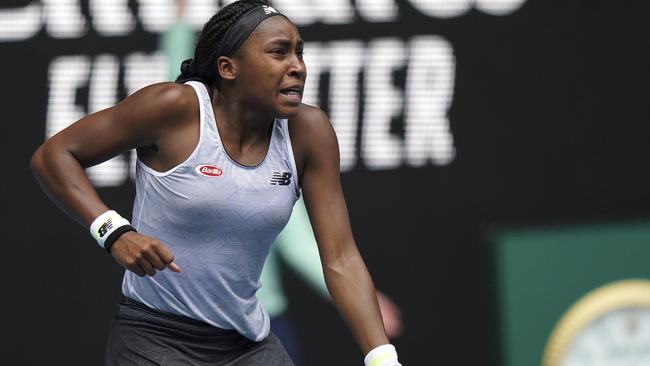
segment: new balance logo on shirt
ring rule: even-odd
[[[270,183],[272,185],[288,185],[291,183],[291,179],[292,175],[290,172],[274,172],[273,176]]]

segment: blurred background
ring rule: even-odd
[[[625,279],[650,279],[650,133],[649,2],[601,0],[277,0],[270,3],[294,21],[306,41],[305,58],[309,72],[305,101],[327,110],[338,135],[341,153],[342,180],[356,239],[378,289],[389,295],[401,310],[403,332],[393,340],[405,365],[615,365],[637,366],[650,364],[650,302],[615,300],[592,316],[596,333],[585,319],[572,333],[591,337],[584,347],[568,335],[559,340],[551,336],[565,314],[595,288]],[[5,240],[0,270],[3,280],[3,363],[25,365],[59,364],[102,365],[107,330],[119,296],[123,270],[93,242],[86,229],[77,225],[48,200],[29,171],[30,154],[47,138],[84,115],[111,106],[144,85],[172,79],[196,32],[227,0],[2,0],[0,7],[0,57],[3,145],[2,203]],[[361,365],[362,355],[333,307],[285,267],[281,270],[289,302],[288,315],[297,326],[305,365]],[[128,153],[87,171],[107,204],[129,219],[135,190],[132,179],[134,153]],[[557,361],[549,360],[547,344],[553,341],[566,357]]]

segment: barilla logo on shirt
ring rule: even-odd
[[[202,164],[195,167],[196,172],[202,175],[210,177],[217,177],[222,175],[223,171],[219,168],[213,165],[207,164]]]

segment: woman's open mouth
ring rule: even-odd
[[[280,92],[293,102],[300,103],[302,99],[302,87],[295,86],[297,87],[291,87],[280,90]]]

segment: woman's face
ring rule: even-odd
[[[275,116],[288,118],[294,116],[297,112],[302,99],[306,75],[306,68],[302,56],[304,43],[294,25],[283,16],[273,16],[260,23],[233,58],[237,66],[236,86],[243,89],[243,94],[247,101],[266,112],[272,112]]]

